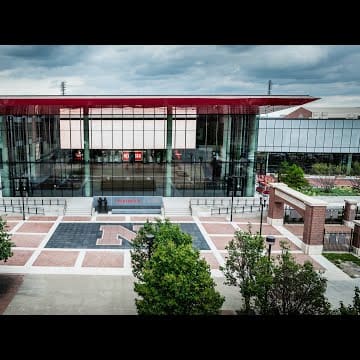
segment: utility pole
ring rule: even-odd
[[[65,95],[66,85],[65,81],[62,81],[61,84],[61,94],[64,95]]]
[[[270,79],[268,82],[268,95],[271,95],[272,82]]]

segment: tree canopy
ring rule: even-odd
[[[191,235],[182,232],[179,225],[172,224],[169,220],[162,221],[158,219],[155,223],[147,222],[139,231],[133,242],[133,248],[131,252],[131,259],[133,267],[133,273],[137,280],[134,286],[135,291],[140,297],[135,300],[139,315],[210,315],[218,313],[225,299],[215,289],[215,283],[211,276],[210,268],[204,259],[201,259],[199,250],[193,248]],[[153,243],[148,245],[147,234],[154,235]]]
[[[279,181],[280,181],[286,184],[290,187],[294,189],[299,190],[309,185],[308,182],[305,178],[303,169],[299,166],[295,164],[290,165],[290,164],[286,162],[282,162],[280,167],[279,174]]]
[[[4,260],[6,262],[8,258],[12,256],[13,252],[11,251],[11,247],[16,245],[10,241],[10,234],[7,232],[6,227],[6,222],[1,216],[0,218],[0,260]]]
[[[145,265],[143,271],[143,282],[135,283],[135,290],[141,298],[135,300],[139,315],[214,315],[218,313],[225,299],[215,290],[215,285],[214,281],[211,277],[209,266],[204,259],[199,259],[199,251],[195,249],[189,244],[175,244],[172,240],[159,244],[150,259]]]
[[[313,265],[307,261],[302,265],[297,263],[284,242],[281,242],[281,254],[274,258],[269,259],[265,251],[263,238],[258,234],[253,234],[249,231],[239,231],[235,233],[235,237],[226,247],[229,253],[225,265],[222,269],[226,279],[225,284],[237,286],[243,298],[244,307],[240,307],[241,312],[248,314],[279,315],[328,314],[330,310],[330,305],[325,296],[327,281],[320,272],[314,270]]]

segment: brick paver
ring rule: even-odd
[[[276,237],[275,243],[276,244],[272,245],[272,250],[276,251],[277,250],[281,250],[280,243],[281,241],[285,241],[287,243],[285,244],[289,246],[290,251],[293,250],[302,250],[291,241],[288,238],[284,237]],[[266,241],[264,241],[266,248],[268,248],[268,245],[266,245]]]
[[[234,228],[231,224],[211,223],[202,223],[203,227],[204,227],[208,234],[234,234],[235,230]]]
[[[169,221],[193,221],[193,218],[190,216],[167,216],[165,217],[171,220]]]
[[[90,221],[91,219],[91,217],[89,216],[64,216],[63,219],[63,221]]]
[[[126,240],[130,241],[130,242],[136,237],[136,233],[120,225],[103,225],[99,228],[102,232],[102,236],[101,238],[97,240],[96,244],[99,245],[121,245],[122,243],[122,239],[117,235],[119,235]]]
[[[85,227],[80,231],[71,230],[69,240],[61,231],[63,243],[58,246],[48,244],[47,248],[57,247],[87,249],[100,249],[95,251],[86,251],[81,267],[82,269],[91,268],[124,268],[124,251],[107,251],[103,249],[111,248],[111,245],[96,246],[96,239],[101,236],[100,228],[101,224],[90,222],[91,216],[64,216],[64,224],[71,225],[66,221],[72,221],[74,226],[80,225]],[[11,240],[17,247],[26,248],[38,248],[58,218],[57,216],[31,216],[11,236]],[[225,217],[216,216],[212,217],[201,217],[202,226],[209,235],[212,242],[225,261],[227,253],[224,248],[233,237],[236,230]],[[42,250],[40,254],[31,266],[54,266],[74,268],[80,252],[71,249],[71,251],[57,250]],[[131,220],[126,216],[99,215],[95,218],[97,222],[104,221],[113,222],[105,226],[128,226],[127,233],[135,234],[130,230],[137,231],[148,218],[152,222],[159,216],[131,216]],[[276,241],[272,249],[274,257],[278,255],[280,250],[280,240],[287,239],[291,251],[301,251],[298,247],[267,223],[263,222],[262,231],[264,238],[266,234],[276,235]],[[0,265],[7,266],[24,266],[34,252],[30,249],[21,250],[13,247],[14,256],[5,263],[1,260]],[[182,223],[183,231],[191,233],[197,248],[204,250],[209,248],[198,228],[194,229],[190,228],[194,224]],[[259,218],[249,217],[233,216],[233,222],[246,231],[248,222],[251,222],[253,234],[259,230]],[[201,256],[210,264],[211,269],[219,269],[219,263],[211,251],[201,252]],[[303,230],[303,224],[286,224],[285,228],[301,237]],[[292,253],[301,264],[307,259],[314,263],[316,269],[322,268],[309,256],[301,253],[297,254]],[[326,225],[327,231],[351,231],[347,227],[340,225]],[[22,216],[6,217],[12,230],[18,224]],[[191,216],[169,216],[170,221],[193,221]],[[76,247],[76,239],[89,238],[90,234],[94,239]],[[122,247],[128,250],[131,245]],[[123,222],[115,225],[114,221]],[[88,222],[81,225],[79,221]],[[60,223],[56,232],[62,224]]]
[[[2,218],[6,220],[12,221],[13,220],[21,220],[23,219],[22,215],[1,215]]]
[[[303,231],[304,225],[302,224],[284,224],[284,227],[293,234],[297,236],[301,236],[303,235]]]
[[[44,250],[46,251],[42,251],[33,264],[33,266],[51,266],[68,267],[72,267],[74,266],[79,253],[78,251],[50,251]]]
[[[217,260],[213,254],[212,253],[208,253],[200,252],[200,256],[205,259],[210,266],[211,269],[219,269],[219,264]]]
[[[55,223],[34,223],[28,222],[24,224],[17,230],[17,232],[26,233],[48,233],[51,228],[54,224]]]
[[[15,221],[8,221],[7,220],[6,225],[5,227],[8,232],[12,231],[16,225],[18,225],[19,222]]]
[[[47,235],[31,235],[19,234],[15,234],[11,236],[11,241],[18,247],[38,247],[45,237]]]
[[[223,236],[218,236],[212,235],[210,237],[212,241],[218,250],[224,250],[226,245],[228,244],[231,239],[233,239],[233,236],[227,236],[221,235]]]
[[[272,226],[267,224],[263,224],[262,227],[262,235],[282,235]],[[251,223],[251,232],[254,234],[260,231],[260,224],[255,224]],[[246,224],[238,224],[240,223],[236,224],[244,231],[248,231],[248,225]]]
[[[321,265],[308,255],[305,254],[295,253],[293,254],[292,254],[295,258],[297,263],[303,264],[306,260],[310,261],[313,265],[315,270],[324,270],[324,269]]]
[[[100,222],[109,221],[125,221],[125,216],[110,216],[104,215],[106,216],[98,216],[96,217],[96,221],[102,221]]]
[[[221,217],[222,216],[214,216],[210,217],[199,217],[200,222],[201,221],[208,222],[226,222],[227,220],[225,216]]]
[[[82,265],[82,267],[123,267],[124,265],[124,257],[123,253],[115,252],[101,252],[94,251],[90,252],[86,252]]]
[[[233,216],[233,222],[240,223],[244,223],[246,224],[250,222],[251,223],[260,223],[260,216],[256,217],[249,217]],[[263,224],[266,224],[266,217],[264,214],[263,219]]]
[[[161,216],[160,214],[157,216],[131,216],[130,219],[131,222],[146,222],[146,220],[149,220],[151,222],[155,222],[156,218],[160,217]]]
[[[30,216],[28,219],[28,221],[55,221],[59,218],[56,216]]]
[[[13,256],[9,258],[8,259],[6,262],[4,260],[0,261],[0,265],[17,266],[21,266],[25,265],[25,264],[33,253],[33,251],[31,250],[18,250],[12,249],[13,252]]]

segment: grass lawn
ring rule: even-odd
[[[322,255],[327,258],[327,259],[333,263],[343,271],[353,278],[359,278],[360,276],[360,258],[349,253],[323,253]]]

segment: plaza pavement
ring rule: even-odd
[[[2,311],[6,314],[136,314],[130,253],[130,249],[98,248],[78,248],[69,246],[64,248],[49,248],[45,246],[60,224],[69,223],[102,223],[113,224],[145,222],[147,218],[154,221],[154,216],[124,215],[95,215],[91,216],[30,216],[24,222],[20,216],[7,216],[8,229],[16,246],[13,250],[14,254],[7,262],[0,261],[0,277],[12,275],[22,276],[22,282],[18,281],[16,295],[8,296],[8,304]],[[200,254],[209,264],[218,289],[227,298],[222,308],[224,314],[232,314],[238,309],[240,297],[237,288],[223,285],[224,277],[218,266],[224,265],[227,252],[224,247],[232,238],[235,231],[239,229],[247,230],[250,222],[251,232],[259,231],[260,218],[234,217],[232,223],[225,217],[168,216],[173,223],[195,223],[208,245],[209,250],[200,250]],[[299,247],[299,237],[282,226],[272,226],[264,223],[262,227],[262,235],[274,235],[277,240],[271,254],[275,256],[280,253],[279,241],[284,240],[288,242],[291,252],[298,262],[311,261],[316,269],[324,270],[329,281],[327,294],[331,303],[336,307],[341,299],[346,303],[352,302],[354,285],[360,284],[360,279],[352,279],[321,255],[305,255]]]

